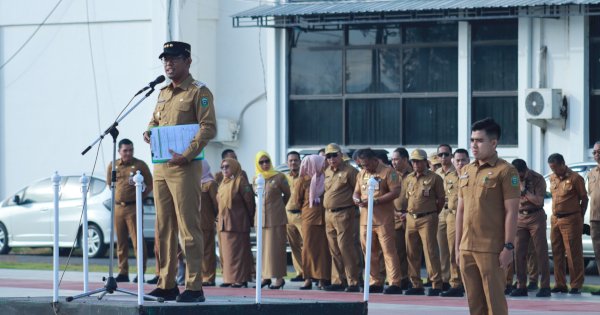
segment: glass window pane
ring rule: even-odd
[[[518,115],[517,96],[513,97],[481,97],[473,98],[472,107],[472,122],[488,117],[493,118],[501,127],[501,135],[499,145],[518,145]]]
[[[403,38],[405,43],[427,43],[457,41],[458,39],[458,30],[457,23],[450,24],[441,24],[419,25],[411,25],[403,28]]]
[[[598,16],[593,16],[589,17],[589,28],[590,36],[593,37],[600,37],[600,17]]]
[[[296,47],[301,49],[315,47],[340,47],[343,43],[344,36],[342,30],[325,31],[312,31],[308,32],[300,30],[294,30],[294,36],[296,43]]]
[[[600,89],[600,41],[596,42],[590,43],[589,59],[590,67],[590,89]]]
[[[79,177],[69,176],[66,183],[62,188],[61,191],[61,200],[80,199],[82,199],[81,183],[79,182],[80,178]]]
[[[403,77],[404,92],[452,92],[457,91],[458,82],[458,64],[457,47],[438,47],[436,48],[409,48],[403,50],[404,55],[403,64],[404,66]]]
[[[361,93],[378,92],[382,93],[389,92],[399,92],[400,76],[400,65],[399,50],[395,49],[383,49],[379,50],[348,50],[346,54],[346,89],[348,93]]]
[[[400,44],[400,34],[399,27],[392,26],[388,27],[382,26],[373,26],[371,27],[351,27],[348,32],[348,37],[349,45],[362,45],[385,44]]]
[[[518,40],[518,23],[517,19],[512,20],[494,21],[495,22],[488,21],[476,22],[472,22],[472,40],[475,41],[498,40]]]
[[[51,202],[52,202],[54,198],[53,187],[51,182],[49,178],[36,183],[32,185],[27,188],[23,197],[23,203]]]
[[[598,122],[598,117],[600,117],[600,95],[595,95],[590,98],[590,104],[589,109],[590,113],[589,118],[589,124],[590,128],[589,135],[589,146],[592,147],[596,141],[600,141],[600,125]]]
[[[348,144],[353,145],[388,145],[400,143],[400,104],[398,99],[380,99],[376,100],[348,100],[347,113],[347,132]]]
[[[431,98],[427,99],[405,99],[403,111],[403,145],[436,145],[442,143],[457,144],[457,127],[458,115],[457,98]]]
[[[314,101],[308,100],[304,101],[290,101],[288,118],[289,126],[289,141],[290,145],[324,145],[331,142],[342,143],[342,103],[338,100],[320,100]]]
[[[96,195],[100,193],[107,187],[107,183],[103,180],[94,178],[91,179],[90,187],[89,192],[90,190],[90,196]]]
[[[472,89],[475,91],[497,91],[516,90],[517,86],[518,74],[517,45],[497,46],[474,46],[472,60]]]

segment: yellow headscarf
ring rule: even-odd
[[[273,162],[268,153],[264,151],[260,151],[256,154],[255,159],[255,171],[256,175],[261,174],[265,180],[267,180],[272,177],[279,173],[279,172],[274,170],[273,166]],[[263,171],[260,164],[259,165],[259,160],[263,157],[267,157],[270,161],[269,166],[270,164],[270,166],[269,170],[265,171]]]

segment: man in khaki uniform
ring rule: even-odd
[[[594,159],[598,164],[598,166],[592,169],[588,174],[588,190],[590,197],[590,232],[595,255],[596,263],[600,273],[600,141],[597,141],[593,147],[593,155]],[[600,296],[600,289],[591,293],[593,295]]]
[[[517,170],[519,175],[521,194],[519,210],[515,248],[516,257],[513,263],[517,272],[518,286],[510,294],[510,296],[528,296],[527,281],[527,257],[530,247],[530,239],[534,244],[537,261],[540,268],[541,276],[541,288],[536,295],[538,297],[551,297],[548,249],[546,234],[546,215],[543,208],[546,189],[546,184],[542,175],[529,169],[525,161],[521,159],[516,159],[511,163]]]
[[[295,191],[293,188],[295,183],[299,179],[300,155],[297,151],[292,151],[287,154],[287,164],[290,171],[286,176],[291,190],[291,195],[289,200],[286,205],[287,221],[288,219],[287,230],[287,238],[291,249],[293,266],[296,271],[296,276],[290,280],[293,282],[297,282],[304,281],[302,271],[302,250],[303,240],[301,232],[302,230],[301,226],[302,224],[300,205],[296,204]]]
[[[580,294],[584,279],[584,266],[582,242],[583,220],[588,204],[588,197],[583,178],[576,172],[567,167],[562,154],[554,153],[548,157],[548,163],[553,173],[550,177],[550,189],[552,196],[553,214],[551,220],[551,241],[554,265],[555,286],[551,291],[555,293],[561,293]],[[569,292],[566,284],[565,253],[568,260],[571,289]]]
[[[154,182],[157,217],[156,226],[159,235],[158,256],[160,263],[160,275],[157,287],[149,295],[180,302],[203,302],[205,298],[202,288],[202,269],[203,246],[200,211],[202,163],[196,158],[207,144],[216,134],[216,120],[212,94],[206,86],[192,77],[189,72],[191,61],[191,48],[189,44],[181,42],[166,42],[163,47],[163,53],[158,57],[163,61],[165,73],[172,82],[161,89],[156,107],[149,125],[149,129],[159,126],[198,124],[199,130],[183,153],[170,150],[172,156],[171,160],[163,164],[154,164]],[[178,235],[189,267],[186,271],[185,291],[180,295],[175,280],[177,265],[177,253]],[[144,141],[150,142],[150,130],[144,133]]]
[[[452,163],[452,149],[450,145],[446,144],[439,144],[436,155],[441,165],[435,172],[444,180],[444,188],[446,192],[446,201],[439,215],[438,229],[437,234],[437,240],[439,248],[439,253],[441,265],[441,275],[443,283],[442,287],[442,291],[446,291],[450,289],[451,268],[449,246],[449,239],[447,219],[448,215],[454,211],[455,216],[456,203],[453,204],[455,208],[451,209],[448,207],[450,199],[448,187],[455,197],[457,193],[457,180],[456,171]]]
[[[326,146],[326,158],[329,166],[325,171],[325,190],[323,203],[325,210],[325,219],[327,239],[332,259],[331,284],[324,287],[325,291],[334,291],[359,292],[359,270],[358,253],[355,246],[355,241],[358,236],[355,229],[356,215],[356,208],[352,199],[358,171],[343,161],[343,154],[340,147],[336,143],[331,143]]]
[[[374,194],[373,207],[373,240],[371,252],[370,292],[376,293],[381,292],[385,294],[402,294],[402,289],[400,288],[401,280],[398,257],[395,242],[394,215],[395,210],[393,200],[398,198],[401,188],[401,183],[395,170],[380,163],[372,149],[360,149],[358,154],[361,170],[358,174],[353,196],[355,204],[361,208],[360,221],[360,235],[363,252],[366,256],[366,238],[368,195],[368,181],[373,176],[377,181]],[[379,251],[383,252],[386,270],[390,286],[383,291],[384,283],[380,276],[380,266]]]
[[[459,189],[456,225],[456,247],[460,250],[457,254],[471,314],[485,314],[504,315],[509,313],[504,293],[505,273],[513,258],[513,253],[520,193],[518,175],[515,168],[497,155],[496,149],[501,133],[500,127],[491,117],[473,123],[471,130],[471,148],[475,161],[464,167],[459,178]]]
[[[411,286],[409,278],[405,236],[406,234],[406,219],[408,204],[405,192],[407,188],[407,178],[409,174],[413,172],[412,167],[409,162],[409,156],[408,151],[404,148],[397,148],[392,154],[392,158],[391,159],[392,165],[397,172],[401,181],[401,192],[398,198],[394,199],[394,207],[395,209],[394,216],[396,236],[396,247],[400,264],[401,288],[403,290],[408,290]]]
[[[442,291],[442,283],[440,261],[438,252],[437,233],[438,216],[444,204],[445,196],[442,177],[427,169],[427,158],[425,150],[415,149],[410,156],[414,172],[407,176],[407,189],[405,193],[408,200],[408,213],[406,225],[406,245],[410,279],[413,287],[406,291],[405,295],[421,295],[425,294],[420,274],[422,255],[424,246],[427,270],[432,282],[432,288],[428,291],[428,296],[438,296]]]
[[[115,219],[114,223],[117,240],[117,255],[118,259],[119,273],[115,280],[118,282],[129,282],[128,269],[129,245],[128,238],[131,238],[135,253],[137,256],[136,204],[136,193],[135,184],[133,178],[139,170],[144,179],[145,190],[142,193],[142,200],[146,198],[153,189],[152,176],[146,163],[133,157],[134,150],[133,143],[128,139],[122,139],[118,145],[118,151],[121,158],[116,161],[115,203]],[[143,248],[143,270],[146,270],[147,259],[145,242],[142,240]],[[111,185],[112,161],[107,168],[107,185]],[[138,283],[137,275],[132,282]]]

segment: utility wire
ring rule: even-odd
[[[32,34],[29,37],[19,48],[19,49],[1,65],[0,66],[0,70],[2,69],[18,55],[31,40],[41,28],[47,21],[57,8],[63,0],[59,0],[53,8],[45,18],[36,28]]]

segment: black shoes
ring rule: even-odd
[[[510,294],[511,297],[524,297],[528,296],[528,289],[526,288],[516,288],[515,290],[514,288]]]
[[[550,288],[542,288],[536,293],[536,297],[549,297],[551,296],[551,292]]]
[[[427,297],[428,296],[439,296],[442,292],[442,290],[440,289],[436,289],[430,288],[428,291]]]
[[[370,285],[369,288],[369,293],[382,293],[383,291],[383,286],[375,285]]]
[[[424,295],[425,293],[424,288],[414,288],[414,287],[409,289],[403,294],[408,295]]]
[[[179,302],[185,303],[204,302],[205,298],[202,290],[198,291],[189,290],[185,290],[184,292],[176,297],[176,301]]]
[[[133,283],[138,283],[138,278],[136,275],[134,279],[133,278]],[[142,282],[145,282],[143,279]]]
[[[130,282],[128,275],[119,274],[115,279],[116,282]]]
[[[179,290],[177,286],[173,287],[175,288],[170,289],[166,289],[156,288],[149,293],[148,294],[148,295],[162,298],[166,301],[172,301],[177,299],[179,295]]]
[[[428,280],[422,285],[425,287],[432,287],[432,283],[430,279],[426,279]]]
[[[313,281],[308,280],[310,281],[305,281],[305,282],[304,286],[302,286],[298,289],[303,290],[311,290],[313,285],[312,282]]]
[[[402,294],[403,291],[399,286],[393,285],[389,286],[383,291],[383,294]]]
[[[553,293],[568,293],[568,290],[565,286],[564,288],[560,287],[555,287],[550,291]]]
[[[596,291],[592,291],[591,294],[592,295],[596,296],[600,296],[600,290]]]
[[[571,288],[571,291],[570,289],[569,294],[581,294],[581,290],[577,288]]]
[[[509,295],[512,291],[514,289],[512,285],[508,284],[509,285],[506,285],[504,292],[505,295]]]
[[[204,286],[211,287],[216,285],[215,281],[210,282],[208,281],[204,281],[206,282],[202,282],[203,287]]]
[[[347,292],[351,293],[354,292],[360,292],[360,287],[358,286],[349,286],[347,287],[346,287],[344,291]],[[599,290],[598,292],[600,292]]]
[[[529,282],[528,287],[527,285],[527,290],[530,291],[536,291],[538,290],[538,286],[537,282]]]
[[[299,275],[297,275],[297,276],[290,279],[291,282],[303,282],[304,280],[303,276]]]
[[[269,289],[275,290],[280,289],[284,290],[283,289],[285,284],[285,280],[282,279],[282,282],[280,284],[270,285],[269,284]]]
[[[244,287],[246,288],[248,287],[248,283],[247,282],[243,282],[241,283],[237,283],[231,284],[231,288],[240,288]]]
[[[146,282],[148,284],[157,284],[159,279],[159,276],[155,275],[154,277]]]
[[[444,282],[442,285],[442,289],[440,290],[444,291],[448,291],[451,287],[452,286],[448,283]]]
[[[407,290],[412,287],[412,284],[408,278],[405,278],[401,280],[400,287],[403,290]]]
[[[463,297],[464,295],[464,290],[460,288],[450,288],[450,289],[446,291],[441,293],[440,296],[445,297]]]
[[[272,283],[271,279],[265,279],[267,280],[262,280],[261,283],[261,288],[262,288],[266,286],[270,287],[270,286]]]
[[[330,284],[332,285],[327,285],[323,287],[323,290],[326,291],[343,291],[347,288],[343,285],[341,284]]]

